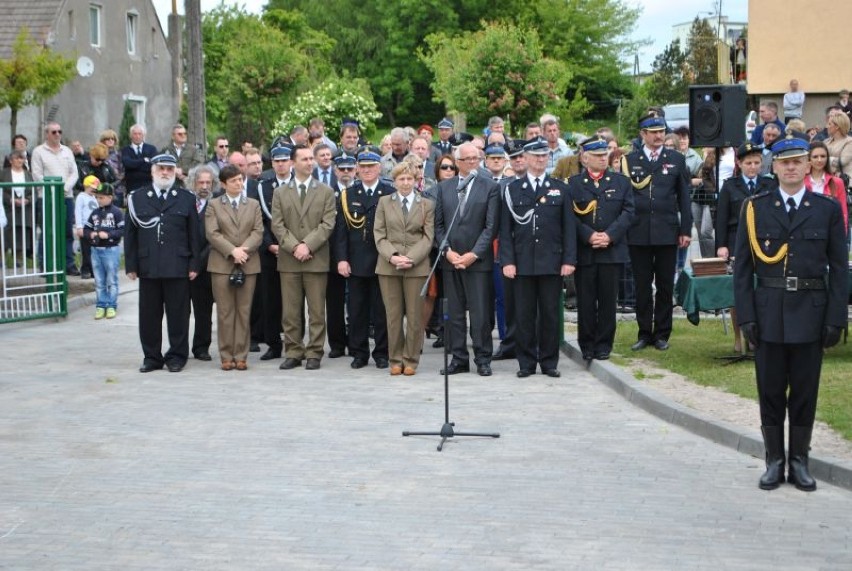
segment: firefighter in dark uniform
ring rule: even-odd
[[[642,146],[622,158],[622,173],[630,179],[634,190],[635,217],[627,234],[627,238],[636,291],[636,316],[639,327],[638,341],[630,348],[635,351],[652,345],[659,350],[667,350],[672,327],[674,281],[678,248],[689,247],[692,225],[689,172],[683,155],[676,151],[663,147],[666,125],[664,118],[653,114],[642,118],[639,123]],[[652,293],[652,285],[656,287],[656,298]]]
[[[167,153],[151,158],[153,184],[141,187],[128,197],[128,219],[125,232],[125,270],[130,279],[140,278],[139,295],[139,329],[144,358],[140,371],[144,373],[167,367],[170,372],[180,372],[185,365],[189,352],[190,280],[195,279],[199,271],[200,239],[195,196],[189,191],[175,184],[175,158]],[[169,350],[162,355],[162,321],[164,310],[167,320]]]
[[[280,277],[277,267],[278,259],[278,241],[272,230],[271,214],[274,192],[280,186],[287,183],[291,177],[291,158],[292,148],[288,145],[280,145],[270,150],[270,156],[273,166],[273,175],[260,180],[258,188],[258,198],[261,208],[264,231],[261,245],[259,249],[261,268],[258,285],[261,312],[260,320],[263,342],[268,345],[267,351],[260,356],[260,360],[271,360],[281,358],[283,346],[281,337],[282,327],[282,303]]]
[[[773,144],[774,168],[780,188],[755,195],[744,203],[735,245],[734,286],[737,318],[744,335],[755,347],[755,364],[762,430],[766,452],[766,470],[759,480],[760,489],[775,490],[785,479],[784,427],[785,415],[789,421],[788,481],[804,492],[816,490],[816,483],[808,471],[808,454],[817,401],[823,350],[836,344],[847,321],[847,255],[843,216],[839,204],[831,197],[806,191],[804,179],[808,171],[808,142],[789,137]]]
[[[503,197],[499,238],[500,256],[505,277],[515,280],[516,323],[517,327],[516,351],[519,364],[518,378],[531,376],[539,364],[543,373],[551,377],[560,377],[558,367],[560,334],[559,327],[561,310],[560,299],[563,277],[573,273],[576,263],[576,222],[567,186],[562,181],[549,177],[545,172],[549,152],[546,140],[538,138],[528,143],[524,147],[527,160],[527,175],[510,183]],[[539,324],[536,328],[536,314],[539,318]]]
[[[370,356],[369,329],[373,324],[375,345],[372,354],[377,368],[383,369],[388,367],[388,346],[385,310],[375,270],[378,256],[373,234],[373,226],[376,208],[381,197],[395,192],[395,188],[379,179],[381,154],[373,146],[360,149],[357,160],[358,181],[340,195],[340,201],[332,244],[332,254],[338,261],[338,274],[348,279],[349,353],[353,358],[351,368],[359,369],[367,365]]]
[[[454,125],[453,121],[445,117],[437,125],[439,132],[439,140],[432,143],[433,147],[437,149],[439,153],[438,157],[445,155],[452,154],[452,150],[453,144],[451,140],[453,133]]]
[[[581,144],[584,169],[567,182],[577,220],[577,241],[578,257],[575,278],[578,307],[578,342],[584,359],[609,360],[615,336],[618,284],[623,264],[630,260],[625,236],[634,218],[633,187],[625,176],[608,170],[609,146],[603,137],[592,137]]]
[[[345,307],[347,280],[337,272],[337,260],[334,255],[334,248],[332,248],[330,258],[330,269],[328,276],[326,294],[326,306],[327,338],[330,349],[328,354],[329,358],[338,358],[345,355],[348,342],[346,326]],[[335,195],[335,201],[338,212],[340,208],[340,196],[343,190],[347,189],[354,182],[354,171],[356,167],[356,161],[355,157],[339,150],[334,159],[335,180],[332,189]]]

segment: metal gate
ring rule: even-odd
[[[0,236],[0,250],[2,254],[2,266],[0,270],[0,323],[4,323],[67,315],[68,286],[65,271],[66,229],[66,206],[64,198],[64,186],[61,178],[47,176],[43,182],[0,183],[3,211],[0,215],[0,222],[6,221]]]

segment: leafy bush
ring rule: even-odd
[[[343,118],[355,118],[360,124],[362,131],[372,129],[376,121],[382,115],[378,111],[368,84],[362,79],[331,78],[327,80],[315,88],[298,96],[288,109],[284,112],[273,128],[274,136],[288,134],[296,124],[306,126],[313,117],[320,117],[325,123],[326,131],[333,135],[339,133]]]

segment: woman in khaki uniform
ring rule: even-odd
[[[260,271],[260,259],[256,252],[262,241],[263,231],[260,205],[257,201],[243,196],[243,176],[237,167],[229,165],[222,168],[218,176],[226,193],[209,201],[205,216],[205,228],[207,240],[211,246],[207,269],[211,276],[212,290],[217,309],[217,328],[218,344],[222,370],[246,370],[250,339],[250,312],[257,275]],[[244,274],[241,281],[238,276],[240,269]]]
[[[434,204],[414,191],[416,180],[416,170],[406,161],[396,166],[391,173],[397,192],[380,199],[375,216],[374,237],[379,256],[376,268],[387,317],[388,347],[391,375],[414,375],[418,366],[424,333],[421,320],[423,299],[420,295],[420,291],[429,272],[429,256],[434,237]],[[403,332],[403,317],[406,323]]]

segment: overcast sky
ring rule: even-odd
[[[747,21],[748,0],[628,0],[629,4],[642,7],[642,12],[634,32],[634,39],[650,39],[653,43],[639,51],[641,71],[649,71],[653,59],[672,41],[672,26],[694,19],[697,14],[707,15],[711,12],[716,13],[716,9],[720,1],[722,5],[722,14],[728,16],[730,21]],[[224,2],[228,5],[243,5],[249,12],[260,13],[267,0],[233,0]],[[163,28],[167,29],[165,19],[171,9],[171,0],[152,0],[163,23]],[[202,11],[212,9],[219,4],[221,0],[201,0]],[[179,12],[183,13],[184,0],[177,0]],[[632,57],[628,64],[632,72]]]

